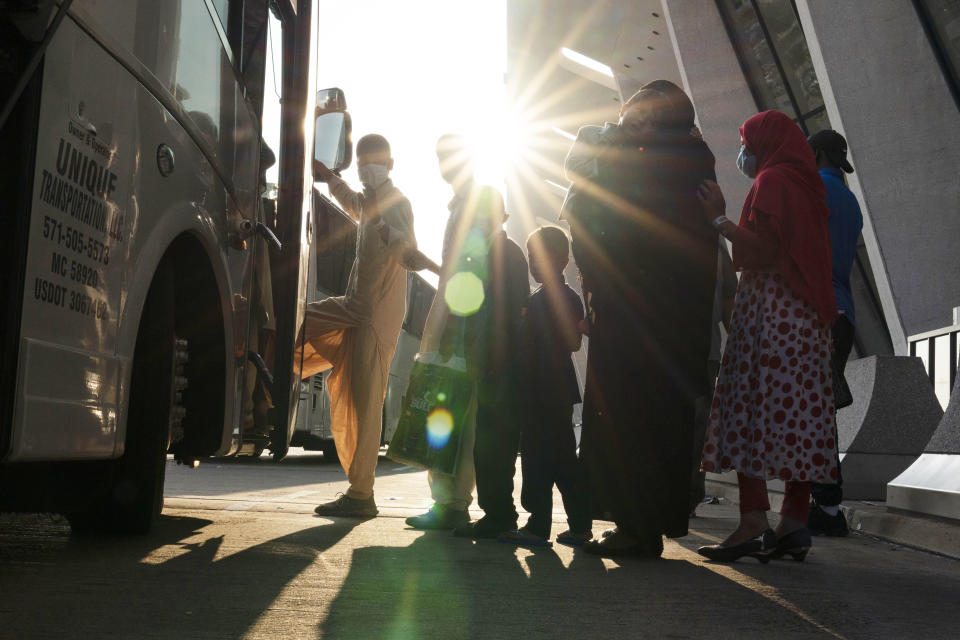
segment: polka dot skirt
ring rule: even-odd
[[[824,327],[810,305],[795,295],[778,273],[771,271],[744,271],[741,277],[731,320],[731,332],[726,344],[708,424],[703,454],[702,470],[718,473],[733,470],[755,477],[798,481],[831,482],[837,478],[836,451],[829,329]]]

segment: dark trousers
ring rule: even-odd
[[[590,530],[592,523],[588,513],[588,500],[582,469],[576,451],[576,441],[572,425],[572,405],[557,407],[537,407],[526,412],[521,439],[521,452],[522,482],[521,505],[531,514],[525,527],[535,535],[548,539],[551,533],[554,483],[560,491],[570,530],[576,534]]]
[[[705,473],[700,470],[707,426],[720,365],[719,361],[709,360],[708,365],[708,372],[709,390],[707,394],[698,398],[695,404],[693,461],[690,496],[690,505],[691,513],[705,499]]]
[[[833,345],[832,364],[833,371],[840,374],[844,371],[847,360],[852,349],[854,334],[854,326],[844,315],[840,315],[831,328],[831,337]],[[834,484],[813,483],[811,487],[811,495],[815,503],[820,506],[837,506],[841,504],[843,496],[842,489],[842,477],[838,453],[837,465],[838,475],[838,481]],[[839,447],[838,433],[835,431],[835,441]],[[836,415],[835,417],[835,428],[836,430]]]
[[[518,516],[513,499],[513,487],[520,436],[520,422],[514,402],[503,401],[504,394],[485,394],[481,392],[477,407],[474,458],[478,503],[485,513],[484,519],[505,531],[516,528]]]

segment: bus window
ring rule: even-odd
[[[422,338],[426,318],[434,299],[435,291],[422,277],[412,273],[408,282],[408,300],[407,311],[403,326],[404,331],[418,338]]]
[[[186,2],[181,5],[180,19],[176,35],[176,45],[178,49],[174,94],[207,139],[209,145],[214,148],[219,147],[221,126],[223,88],[221,83],[234,81],[227,72],[229,63],[212,18],[202,2]]]
[[[268,11],[268,16],[264,86],[263,97],[262,139],[279,159],[280,153],[282,77],[283,62],[281,22],[276,18],[272,11]],[[280,162],[276,162],[273,166],[267,169],[266,174],[267,189],[275,194],[279,181],[279,170]]]
[[[257,127],[254,116],[244,98],[242,86],[231,61],[232,51],[230,45],[223,37],[218,19],[203,2],[181,2],[179,15],[174,16],[175,32],[171,35],[175,62],[175,73],[170,82],[170,89],[199,131],[199,144],[223,173],[222,178],[238,202],[256,202],[258,178],[256,172],[259,145],[255,144]]]
[[[316,243],[316,261],[317,273],[316,286],[319,297],[341,295],[345,293],[350,270],[355,256],[356,246],[356,224],[321,194],[314,192],[317,216]]]

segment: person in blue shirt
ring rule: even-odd
[[[833,258],[832,278],[839,315],[832,328],[833,356],[832,366],[835,378],[835,390],[840,388],[847,359],[852,349],[855,323],[855,311],[850,279],[863,222],[863,216],[857,199],[845,183],[844,173],[853,173],[853,168],[847,159],[847,143],[842,135],[832,130],[822,130],[809,137],[808,141],[815,154],[819,171],[826,188],[826,203],[830,211],[828,222]],[[846,521],[839,509],[842,498],[842,479],[838,467],[838,484],[814,484],[811,489],[812,501],[807,527],[814,535],[845,536],[848,532]],[[845,405],[838,396],[838,409]]]

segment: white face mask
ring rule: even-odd
[[[749,152],[744,145],[741,145],[741,149],[737,159],[737,167],[743,175],[751,179],[755,178],[757,173],[756,168],[756,157]]]
[[[388,179],[389,169],[386,165],[370,163],[358,167],[359,178],[364,187],[368,189],[375,189],[382,185]]]

